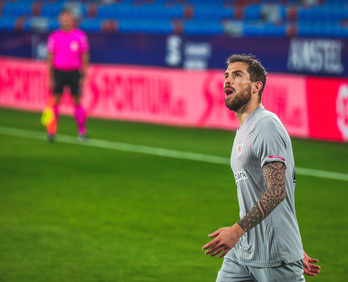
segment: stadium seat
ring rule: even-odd
[[[119,20],[121,32],[134,32],[138,31],[150,33],[152,28],[154,33],[170,33],[181,30],[181,24],[173,26],[173,19],[186,20],[183,25],[183,32],[189,34],[222,34],[227,22],[235,22],[237,18],[242,23],[238,25],[238,32],[233,32],[230,24],[225,31],[230,34],[243,34],[247,36],[287,36],[287,26],[298,26],[298,36],[347,37],[347,28],[341,26],[348,18],[348,4],[346,0],[323,0],[311,6],[306,6],[298,0],[257,0],[253,1],[241,0],[124,0],[113,1],[87,0],[82,1],[70,0],[2,0],[2,23],[0,29],[7,29],[12,25],[14,29],[13,19],[19,18],[23,21],[28,18],[24,25],[26,29],[30,29],[34,26],[38,27],[47,25],[47,29],[54,29],[58,27],[57,17],[62,8],[68,8],[79,18],[82,28],[89,31],[106,31],[110,28],[103,28],[104,20]],[[40,15],[48,20],[36,17]],[[30,16],[37,16],[31,20]]]
[[[347,1],[345,0],[325,0],[325,3],[331,5],[342,5],[347,4]]]
[[[260,20],[261,18],[261,5],[251,5],[246,8],[244,12],[244,19],[247,20]]]
[[[58,2],[56,3],[48,3],[44,4],[41,11],[41,15],[45,17],[54,17],[58,16],[60,12],[64,7],[64,2]]]
[[[159,6],[155,5],[157,6],[148,6],[132,8],[130,11],[132,17],[141,18],[154,18],[158,19],[161,18],[165,19],[165,18],[169,19],[174,18],[182,18],[183,14],[183,6],[167,7],[163,6]]]
[[[148,6],[134,7],[130,5],[126,4],[114,4],[116,5],[100,6],[97,12],[98,17],[103,18],[109,19],[126,18],[131,18],[138,19],[136,18],[151,19],[163,19],[182,18],[183,16],[184,6],[167,7],[158,5],[152,6]]]
[[[243,35],[246,36],[257,36],[278,37],[284,37],[286,34],[286,25],[274,26],[276,25],[268,24],[246,24],[243,29]]]
[[[187,0],[187,4],[188,3],[196,5],[201,5],[212,4],[216,4],[220,6],[222,6],[226,0]]]
[[[2,10],[2,15],[5,16],[13,16],[30,15],[31,13],[32,2],[7,2],[9,3],[5,3]]]
[[[63,8],[65,8],[71,10],[74,15],[78,17],[80,17],[85,16],[87,12],[87,8],[86,4],[76,2],[72,2],[62,1],[61,2],[49,3],[44,4],[41,11],[41,15],[45,17],[54,17],[58,16],[58,15]]]
[[[102,30],[103,20],[101,19],[85,19],[82,21],[81,22],[79,27],[83,30],[88,31],[99,32]]]
[[[193,18],[199,20],[205,20],[203,19],[212,20],[220,20],[224,18],[232,20],[234,17],[234,10],[232,9],[223,8],[222,6],[214,5],[197,5],[194,9],[194,11]]]
[[[173,31],[173,27],[171,23],[167,21],[159,20],[140,20],[120,19],[118,28],[119,32],[123,32],[128,33],[128,32],[133,33],[137,32],[144,33],[165,34],[170,33]]]
[[[184,24],[184,32],[185,34],[196,35],[216,35],[223,34],[224,30],[224,29],[220,21],[212,21],[194,20],[196,21],[186,22]]]
[[[122,17],[124,18],[129,16],[129,14],[133,8],[133,6],[128,4],[113,4],[111,5],[106,5],[98,6],[97,12],[97,16],[101,18],[115,19],[116,18]]]
[[[60,26],[59,27],[59,23],[58,19],[53,18],[49,19],[48,24],[49,31],[50,29],[51,31],[54,30],[58,29]]]
[[[0,29],[3,30],[13,30],[15,27],[16,20],[17,18],[15,17],[3,16],[1,17],[0,18]]]

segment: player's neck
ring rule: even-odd
[[[74,28],[75,27],[70,27],[66,28],[61,28],[62,31],[67,32],[67,33],[72,31]]]
[[[238,111],[235,112],[237,118],[238,118],[240,125],[241,126],[242,126],[247,117],[255,110],[259,107],[261,103],[258,101],[254,101],[256,100],[251,99],[249,103],[244,106]]]

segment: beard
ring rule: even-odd
[[[251,99],[252,95],[251,90],[251,86],[249,85],[245,91],[244,93],[236,93],[232,94],[232,97],[228,96],[225,99],[225,105],[231,110],[236,112],[240,110],[243,107],[248,104]]]

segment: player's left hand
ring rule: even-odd
[[[82,87],[85,81],[85,76],[81,76],[79,80],[79,86]]]
[[[238,225],[240,224],[236,224],[230,227],[222,228],[221,228],[211,234],[207,236],[211,238],[216,237],[215,239],[211,241],[203,247],[203,250],[206,250],[205,254],[208,255],[209,253],[212,257],[220,253],[219,258],[221,258],[226,255],[228,251],[232,249],[236,244],[240,238],[244,233],[243,229]]]
[[[320,273],[321,266],[312,264],[313,263],[317,263],[320,261],[317,259],[313,259],[309,257],[306,253],[305,251],[304,253],[303,266],[304,270],[304,274],[311,276],[316,276],[316,274]]]

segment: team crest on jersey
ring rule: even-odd
[[[243,151],[244,143],[239,143],[237,146],[237,154],[238,158],[239,158]]]

